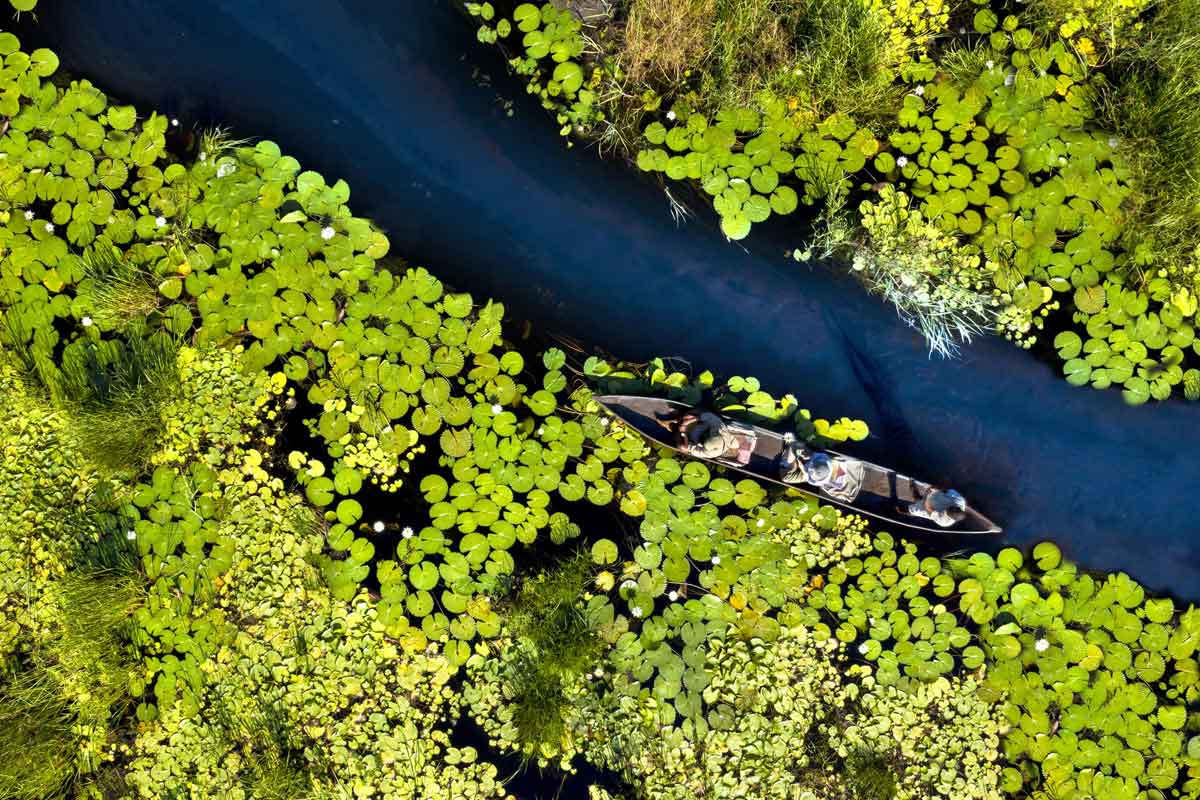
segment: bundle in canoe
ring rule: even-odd
[[[854,459],[831,450],[823,450],[842,464],[856,483],[853,501],[835,496],[815,484],[786,482],[780,479],[789,447],[784,435],[764,428],[726,420],[739,446],[725,456],[705,459],[756,478],[790,488],[801,489],[854,512],[883,520],[893,525],[929,533],[978,534],[995,534],[1002,529],[968,504],[959,520],[950,526],[942,527],[929,520],[909,515],[898,510],[926,497],[933,486],[865,461]],[[700,457],[679,447],[679,422],[695,410],[683,402],[659,398],[627,395],[604,395],[593,398],[616,416],[652,441],[689,457]]]

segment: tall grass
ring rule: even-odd
[[[237,696],[216,703],[212,711],[223,729],[243,754],[243,765],[240,778],[248,796],[265,800],[298,800],[309,797],[315,785],[308,760],[293,744],[291,733],[293,726],[286,713],[279,705],[259,699],[246,700]]]
[[[157,288],[157,281],[153,275],[124,260],[116,248],[97,246],[80,258],[88,290],[82,293],[89,303],[93,320],[104,330],[122,330],[132,322],[143,319],[158,309],[162,298]]]
[[[105,741],[111,723],[126,717],[133,701],[128,694],[129,652],[125,646],[127,624],[143,597],[144,583],[138,573],[88,570],[70,574],[52,588],[62,611],[62,623],[55,636],[19,658],[10,659],[0,676],[0,800],[43,800],[79,796],[83,784],[114,783],[114,776],[102,772],[89,742]]]
[[[83,452],[100,465],[115,471],[139,471],[153,452],[162,427],[161,407],[180,386],[175,359],[179,343],[164,333],[144,335],[138,330],[124,340],[87,341],[64,351],[61,373],[51,391],[57,402],[70,416],[72,430]]]
[[[592,575],[591,558],[581,551],[554,570],[525,581],[518,593],[507,618],[509,627],[517,641],[517,654],[506,676],[514,701],[513,721],[527,754],[535,753],[544,745],[559,745],[565,728],[564,711],[568,703],[565,693],[565,678],[593,669],[601,653],[601,643],[576,604]]]
[[[702,109],[711,112],[725,107],[749,104],[757,93],[766,89],[786,97],[796,97],[801,106],[822,117],[837,109],[863,120],[883,119],[893,112],[903,92],[893,85],[896,52],[889,39],[887,23],[862,0],[637,0],[630,8],[620,61],[629,73],[644,80],[664,96],[692,88]]]
[[[78,743],[72,731],[72,716],[68,703],[40,685],[12,680],[0,693],[0,780],[0,800],[54,800],[70,796],[71,786],[78,777],[76,758]]]
[[[1101,121],[1118,136],[1118,152],[1129,166],[1135,190],[1125,228],[1126,247],[1154,255],[1153,268],[1164,268],[1183,285],[1200,279],[1200,275],[1187,269],[1197,269],[1195,251],[1200,224],[1200,0],[1167,0],[1159,5],[1143,31],[1138,46],[1119,51],[1106,71],[1108,76],[1099,93],[1098,108]]]

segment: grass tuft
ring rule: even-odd
[[[565,728],[563,711],[568,702],[565,696],[565,678],[593,669],[601,653],[601,643],[576,603],[592,576],[591,558],[586,552],[579,552],[554,570],[525,581],[518,593],[507,621],[520,649],[507,677],[513,693],[513,720],[527,753],[539,751],[543,745],[559,747]]]
[[[175,360],[178,342],[164,334],[145,336],[135,333],[126,340],[87,341],[64,351],[62,371],[51,387],[51,395],[70,416],[72,430],[83,452],[98,464],[114,471],[139,470],[150,457],[163,426],[161,407],[180,387]]]
[[[101,773],[94,746],[97,730],[101,742],[111,721],[125,716],[132,702],[128,694],[129,651],[125,646],[127,624],[143,598],[144,584],[137,572],[72,572],[55,586],[55,596],[62,608],[62,625],[52,640],[28,653],[23,659],[10,661],[0,679],[0,779],[0,800],[50,800],[80,795],[82,784],[113,783],[113,776]]]
[[[1155,17],[1147,24],[1138,47],[1120,51],[1106,72],[1115,77],[1102,85],[1098,100],[1099,119],[1118,136],[1118,151],[1129,166],[1134,190],[1125,229],[1125,244],[1129,251],[1152,257],[1152,269],[1165,269],[1175,284],[1194,287],[1200,284],[1200,267],[1197,263],[1195,232],[1200,225],[1200,0],[1178,0],[1160,5]]]
[[[796,99],[821,118],[838,109],[861,120],[884,119],[893,112],[903,92],[893,84],[894,68],[900,55],[889,37],[888,22],[864,0],[687,0],[678,3],[665,0],[637,0],[630,9],[620,60],[628,76],[647,83],[664,97],[692,89],[702,110],[712,113],[722,108],[749,105],[762,90]]]
[[[103,330],[123,330],[133,321],[143,319],[159,308],[161,296],[157,288],[154,276],[125,261],[116,248],[97,247],[90,250],[80,258],[84,274],[90,288],[85,294],[91,305],[93,321]]]

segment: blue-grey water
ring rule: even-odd
[[[207,0],[56,0],[40,4],[36,36],[59,52],[67,66],[116,95],[196,121],[224,121],[241,134],[274,139],[308,167],[350,182],[355,212],[372,217],[388,232],[394,249],[464,289],[501,298],[514,313],[626,356],[677,355],[726,374],[754,374],[774,393],[792,392],[818,415],[864,417],[875,435],[854,452],[958,487],[1021,544],[1052,537],[1087,568],[1127,571],[1153,588],[1200,600],[1200,407],[1179,401],[1142,408],[1125,407],[1118,393],[1071,388],[1048,366],[996,339],[977,342],[957,361],[929,360],[923,342],[890,310],[832,272],[799,266],[782,255],[793,244],[777,225],[743,249],[727,243],[707,220],[676,228],[661,190],[650,182],[581,148],[567,151],[551,120],[507,77],[498,56],[475,45],[472,26],[457,10],[438,0]],[[498,97],[516,100],[514,118],[505,116]],[[476,67],[489,74],[493,85],[482,86]]]

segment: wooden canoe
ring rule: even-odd
[[[693,408],[687,404],[669,399],[628,395],[603,395],[593,398],[611,413],[655,443],[691,458],[699,458],[771,483],[815,495],[822,500],[893,525],[932,534],[997,534],[1002,529],[968,504],[964,518],[952,526],[942,527],[931,521],[901,513],[897,509],[924,496],[930,485],[883,467],[830,450],[824,451],[847,461],[856,461],[864,467],[862,487],[853,503],[847,503],[830,496],[815,485],[786,483],[779,480],[781,457],[786,447],[783,434],[733,420],[735,426],[752,429],[757,436],[748,463],[742,465],[725,458],[707,459],[686,452],[677,446],[677,420]]]

